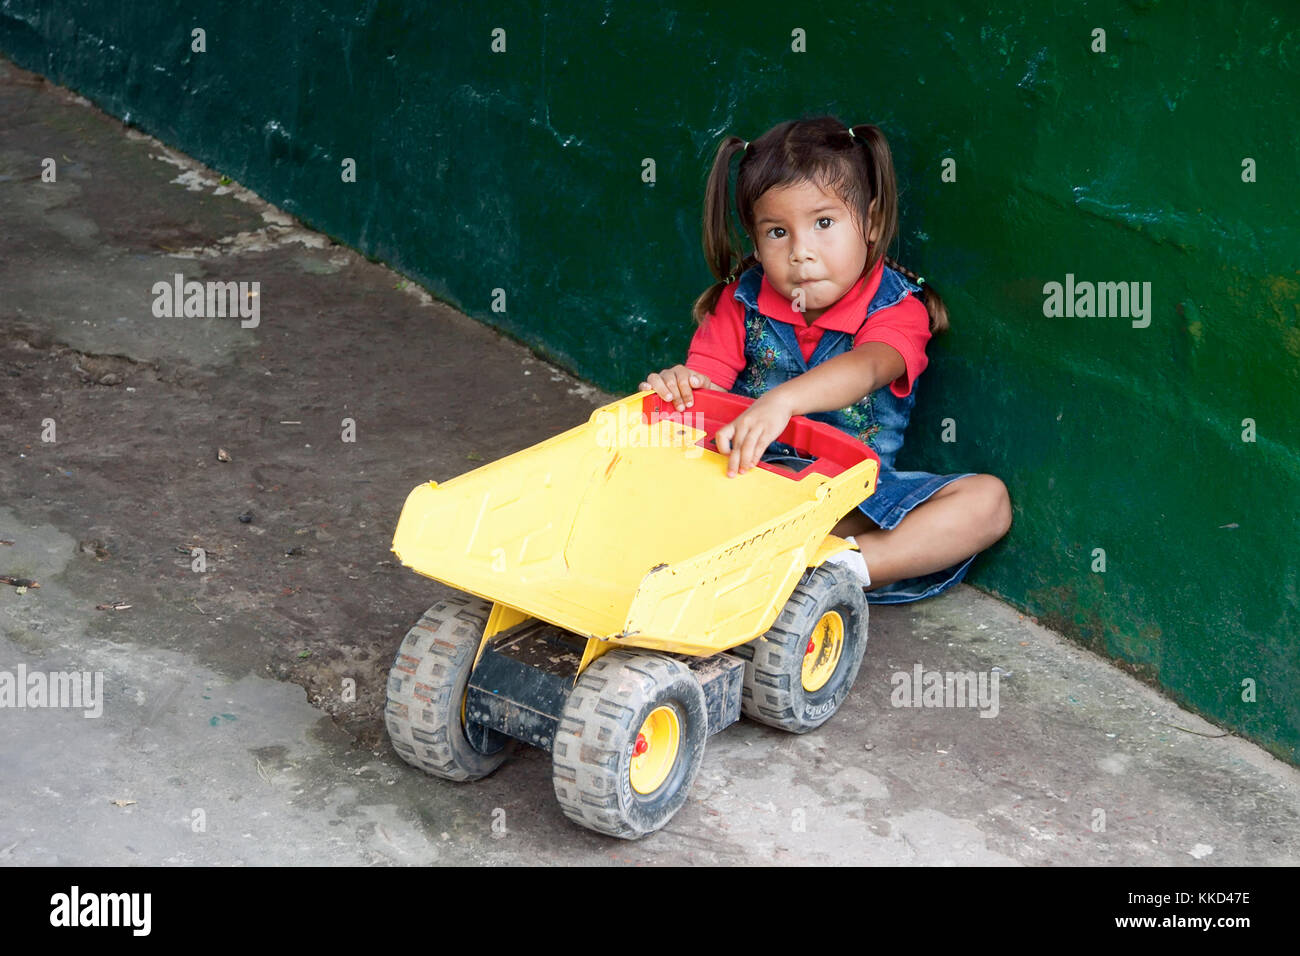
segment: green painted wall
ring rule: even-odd
[[[913,4],[823,3],[801,11],[773,1],[667,14],[646,3],[442,4],[341,2],[174,3],[0,0],[0,50],[250,187],[315,227],[399,268],[463,311],[497,326],[606,389],[632,391],[645,372],[681,360],[691,331],[687,307],[709,281],[698,247],[702,181],[719,137],[733,132],[751,139],[778,121],[816,111],[881,125],[892,141],[903,190],[899,259],[920,270],[948,299],[954,330],[934,343],[900,467],[995,472],[1011,488],[1016,524],[968,578],[1162,686],[1176,700],[1228,725],[1294,763],[1300,738],[1300,527],[1300,347],[1297,116],[1300,112],[1300,8],[1293,2],[989,3],[935,2],[919,17]],[[1150,326],[1123,318],[1045,317],[1043,286],[1070,273],[1078,280],[1151,282]],[[357,159],[358,183],[340,182],[342,158]],[[190,51],[192,28],[206,29],[207,53]],[[957,182],[940,182],[942,158],[956,159]],[[491,312],[492,289],[506,289],[508,312]],[[793,29],[806,30],[807,53],[791,52]],[[956,442],[938,440],[943,419],[956,421]],[[1257,163],[1257,182],[1242,182],[1243,158]],[[506,53],[491,52],[493,29],[505,30]],[[1092,52],[1094,27],[1106,30],[1106,52]],[[645,157],[658,166],[654,185],[640,178]],[[1243,442],[1243,419],[1254,420],[1257,439]],[[1256,701],[1243,701],[1244,679],[1256,681]],[[1093,571],[1094,550],[1105,549],[1105,573]]]

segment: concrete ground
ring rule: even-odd
[[[547,754],[527,749],[487,780],[459,786],[424,776],[395,757],[382,724],[385,676],[405,629],[447,589],[395,564],[388,545],[405,495],[424,479],[446,479],[579,423],[610,399],[348,249],[334,245],[230,182],[0,59],[0,576],[37,581],[40,588],[0,584],[0,675],[75,670],[103,673],[102,717],[71,709],[0,708],[0,862],[10,864],[806,863],[1209,866],[1295,864],[1300,858],[1300,772],[1187,712],[1109,664],[968,585],[920,604],[872,607],[868,654],[847,705],[819,732],[796,737],[743,721],[710,740],[691,799],[663,832],[634,844],[603,838],[568,823],[554,800]],[[155,318],[151,286],[179,272],[187,278],[260,282],[259,327],[229,319]],[[922,671],[998,673],[997,716],[969,707],[893,707],[894,674]],[[342,418],[356,420],[357,441],[339,441]],[[56,160],[56,182],[40,179],[45,157]],[[192,570],[194,547],[205,549],[207,571]]]

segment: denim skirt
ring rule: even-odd
[[[889,530],[897,526],[908,513],[943,487],[958,479],[975,473],[940,475],[925,472],[882,469],[878,475],[875,492],[858,505],[858,510],[883,530]],[[891,604],[912,602],[939,594],[962,580],[976,555],[972,555],[956,565],[918,577],[901,580],[864,592],[869,604]],[[799,471],[814,460],[796,455],[770,451],[762,456],[762,461],[776,463]]]

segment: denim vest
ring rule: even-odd
[[[762,266],[755,264],[740,277],[734,296],[745,308],[745,367],[729,391],[754,399],[770,389],[852,349],[855,335],[829,329],[824,331],[809,360],[805,361],[792,325],[759,314],[757,303],[763,275]],[[913,381],[911,394],[901,399],[894,395],[887,383],[855,404],[835,411],[809,413],[807,418],[828,423],[871,447],[880,458],[882,470],[891,470],[915,401],[917,383]],[[867,309],[863,324],[876,312],[898,304],[910,292],[919,293],[921,289],[889,266],[883,264],[880,284]],[[767,453],[792,454],[795,450],[783,442],[775,441],[767,449]]]

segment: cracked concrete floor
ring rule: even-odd
[[[386,672],[405,629],[447,589],[394,565],[390,537],[407,491],[430,477],[441,481],[581,422],[612,397],[590,388],[377,265],[309,230],[241,188],[32,75],[0,60],[0,521],[0,574],[39,581],[38,590],[0,586],[0,671],[101,671],[104,715],[89,720],[73,709],[0,709],[0,863],[603,863],[1160,864],[1189,866],[1295,864],[1300,773],[1199,719],[1113,667],[967,585],[921,604],[873,608],[868,656],[849,702],[820,732],[796,738],[744,721],[711,740],[690,801],[661,834],[629,845],[569,825],[553,799],[548,755],[528,749],[479,784],[449,785],[407,768],[388,747],[381,715]],[[256,330],[225,319],[155,319],[150,288],[179,272],[187,279],[259,282],[262,298]],[[1002,672],[998,716],[987,720],[976,709],[891,707],[892,674],[924,670]],[[337,440],[344,416],[357,421],[356,443]],[[57,158],[57,182],[40,181],[42,158]],[[192,572],[192,548],[204,548],[208,570]],[[51,420],[57,441],[41,441]]]

